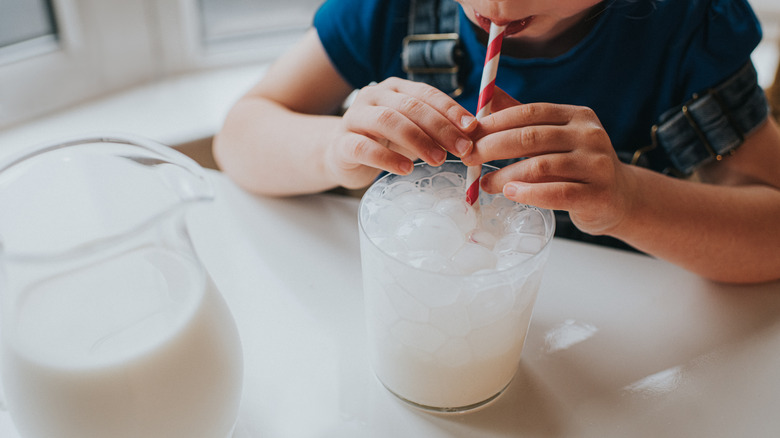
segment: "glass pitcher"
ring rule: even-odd
[[[181,153],[147,140],[128,136],[97,136],[42,147],[0,163],[0,302],[2,401],[22,438],[140,438],[221,438],[231,436],[240,404],[243,370],[242,352],[237,329],[229,309],[194,252],[183,217],[189,206],[214,197],[201,167]]]

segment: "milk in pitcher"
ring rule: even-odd
[[[87,267],[66,272],[33,284],[20,295],[12,312],[4,312],[16,318],[13,331],[5,333],[2,370],[5,375],[6,395],[14,423],[23,438],[155,438],[222,438],[230,435],[237,415],[242,373],[241,349],[234,322],[223,300],[208,277],[191,259],[155,246],[130,250]]]

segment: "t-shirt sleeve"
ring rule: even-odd
[[[700,93],[725,81],[749,61],[752,52],[761,40],[762,34],[759,22],[746,0],[684,0],[690,2],[688,8],[689,19],[686,28],[680,29],[682,62],[678,78],[682,92],[687,100],[695,93]]]
[[[673,85],[665,102],[666,109],[659,119],[657,141],[662,147],[655,150],[664,152],[664,157],[657,156],[653,168],[664,168],[660,164],[668,164],[686,176],[701,165],[738,147],[742,138],[766,119],[766,102],[763,92],[755,80],[754,70],[749,66],[751,54],[761,39],[760,24],[746,0],[689,0],[676,3],[681,9],[676,16],[670,13],[673,8],[668,8],[666,17],[661,17],[674,26],[668,41],[668,66],[663,70]],[[682,113],[685,105],[687,112]]]
[[[404,10],[408,10],[408,1],[357,0],[328,0],[320,8],[315,15],[313,23],[325,50],[334,66],[344,79],[357,89],[375,81],[381,81],[385,78],[393,63],[400,60],[400,45],[394,41],[399,41],[406,29]]]

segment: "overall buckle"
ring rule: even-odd
[[[403,40],[403,57],[402,70],[408,74],[429,74],[456,73],[460,70],[456,62],[452,66],[427,66],[413,65],[408,57],[409,51],[408,46],[419,43],[433,43],[445,41],[451,41],[456,47],[460,38],[458,33],[441,33],[437,34],[419,34],[407,35]]]

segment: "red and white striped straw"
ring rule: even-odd
[[[506,26],[501,26],[491,23],[487,47],[487,51],[481,80],[476,119],[479,120],[491,113],[491,106],[495,84],[495,80],[500,56],[500,52]],[[478,208],[479,188],[482,166],[469,166],[467,170],[466,185],[466,199],[468,203]]]

